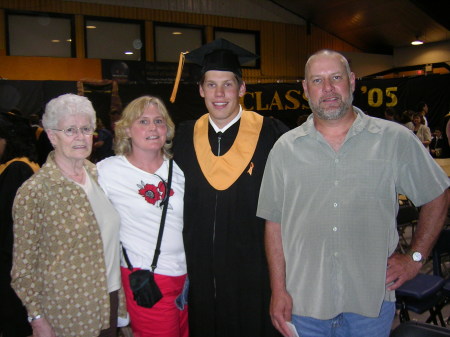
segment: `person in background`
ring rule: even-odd
[[[423,120],[423,124],[428,127],[428,123],[426,115],[428,114],[429,108],[426,102],[422,101],[418,103],[417,108],[417,113],[419,113],[422,117]]]
[[[90,101],[84,97],[71,94],[65,94],[51,100],[46,106],[43,118],[43,126],[55,150],[51,152],[42,168],[19,188],[13,205],[14,235],[14,249],[12,275],[12,286],[26,307],[34,337],[98,337],[113,337],[117,336],[118,306],[118,293],[120,288],[119,249],[119,216],[97,183],[97,174],[95,165],[85,159],[91,154],[92,136],[95,126],[95,112]]]
[[[202,66],[199,91],[209,112],[195,121],[188,121],[179,125],[174,147],[174,157],[186,176],[185,220],[184,238],[190,283],[189,298],[189,320],[191,335],[197,337],[246,337],[251,336],[266,337],[279,335],[270,322],[269,311],[270,291],[267,265],[264,250],[264,221],[256,216],[257,199],[261,180],[268,153],[277,139],[288,128],[276,119],[262,116],[254,112],[244,110],[239,103],[246,90],[239,64],[246,59],[254,59],[254,55],[226,40],[218,39],[191,52],[186,57]]]
[[[115,124],[116,124],[119,119],[120,121],[121,115],[121,111],[117,108],[112,108],[109,114],[110,120],[110,131],[111,129],[113,134],[115,129]]]
[[[113,135],[104,125],[101,119],[97,117],[96,125],[96,129],[94,133],[93,142],[93,150],[90,159],[92,162],[96,163],[106,158],[114,155],[113,146]]]
[[[404,126],[410,130],[412,131],[414,127],[414,126],[411,120],[413,111],[405,110],[404,111],[398,112],[394,115],[394,121]]]
[[[271,315],[275,327],[286,336],[292,336],[287,323],[291,321],[301,337],[333,336],[389,337],[395,311],[395,290],[418,273],[439,235],[447,214],[449,179],[416,137],[404,127],[381,119],[370,117],[352,104],[355,87],[355,76],[344,56],[332,50],[321,50],[311,56],[306,63],[303,88],[313,113],[303,125],[283,135],[273,148],[268,159],[261,187],[257,215],[266,219],[266,248],[272,288]],[[396,219],[398,208],[398,193],[404,194],[416,205],[422,208],[409,253],[403,254],[395,252],[398,242]]]
[[[394,116],[395,118],[396,113],[397,113],[395,109],[391,107],[388,107],[385,109],[384,116],[386,120],[395,121]]]
[[[130,315],[132,329],[135,337],[187,337],[189,333],[188,328],[188,305],[176,306],[176,299],[182,297],[187,276],[186,263],[182,234],[183,222],[184,174],[174,162],[171,189],[167,191],[168,170],[175,127],[164,104],[160,99],[149,96],[143,96],[132,101],[123,111],[121,119],[116,123],[115,134],[115,144],[116,156],[107,158],[97,164],[99,172],[99,182],[121,217],[120,240],[131,265],[128,267],[126,259],[122,260],[122,280],[127,302],[127,308]],[[163,203],[167,197],[169,202],[162,239],[160,254],[155,271],[155,280],[163,296],[152,308],[140,307],[134,299],[129,280],[130,273],[139,269],[151,270],[156,245],[161,222]]]
[[[1,113],[0,118],[0,299],[0,335],[4,337],[23,337],[32,335],[31,327],[27,319],[27,311],[11,286],[11,275],[13,248],[13,227],[12,210],[14,198],[19,187],[39,169],[32,131],[27,120],[10,113]]]
[[[431,133],[429,128],[424,123],[424,121],[422,115],[418,113],[416,113],[415,115],[414,113],[412,120],[413,126],[413,130],[412,130],[426,148],[429,149],[429,145],[431,141]]]
[[[34,132],[37,153],[38,155],[38,163],[41,167],[45,162],[49,153],[53,150],[53,148],[48,137],[46,133],[41,125],[41,122],[38,114],[30,114],[29,118],[31,126]]]
[[[404,125],[409,129],[412,131],[414,131],[414,124],[412,120],[415,113],[413,110],[407,110],[403,111],[403,118],[406,123]]]
[[[445,140],[440,129],[435,129],[429,147],[430,153],[433,157],[438,158],[444,156],[444,150],[446,147]]]

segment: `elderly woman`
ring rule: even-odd
[[[174,125],[163,102],[155,97],[145,96],[134,100],[125,108],[115,128],[116,139],[115,148],[116,156],[108,158],[97,164],[99,175],[99,182],[120,215],[121,219],[120,239],[127,258],[122,261],[122,280],[131,321],[131,327],[136,337],[188,337],[187,306],[176,305],[176,300],[182,298],[187,273],[182,235],[183,218],[184,174],[174,162],[170,192],[167,189],[169,173],[170,150],[174,133]],[[162,236],[161,251],[155,271],[154,278],[162,294],[162,298],[151,308],[138,305],[130,288],[129,274],[137,270],[150,270],[154,255],[161,223],[162,209],[167,197],[169,202]]]
[[[43,118],[43,125],[55,150],[50,153],[46,162],[41,169],[21,186],[15,199],[13,208],[14,230],[14,251],[12,277],[12,285],[27,309],[34,337],[72,336],[79,337],[116,336],[117,326],[118,291],[120,286],[119,216],[97,183],[96,166],[85,159],[91,154],[92,136],[95,125],[95,112],[88,98],[66,93],[52,100],[47,104]]]

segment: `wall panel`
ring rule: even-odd
[[[96,59],[57,58],[47,57],[34,57],[12,56],[0,56],[0,78],[15,80],[58,80],[69,81],[85,79],[94,80],[101,79],[101,64],[100,60]]]
[[[51,0],[0,0],[0,9],[7,9],[49,12],[71,14],[78,14],[82,17],[76,19],[77,57],[81,59],[84,57],[84,50],[83,15],[141,20],[146,21],[146,32],[152,31],[149,27],[153,21],[204,26],[208,42],[211,40],[213,27],[260,31],[261,69],[244,69],[244,75],[247,81],[258,82],[281,81],[295,81],[303,76],[303,68],[307,57],[315,51],[324,48],[329,48],[349,52],[359,52],[359,50],[328,34],[316,27],[312,27],[310,36],[306,34],[306,26],[265,21],[213,15],[208,15],[168,10],[157,10],[146,8],[138,8],[71,1]],[[63,62],[57,60],[55,64],[75,64],[67,70],[56,69],[49,64],[46,70],[32,68],[14,76],[14,79],[39,79],[46,74],[47,79],[59,79],[76,80],[87,74],[76,67],[80,64],[79,59],[67,59]],[[34,67],[34,63],[27,60],[21,61],[20,57],[5,57],[0,66],[0,75],[7,77],[3,74],[6,70],[4,62],[6,58],[13,69],[15,61],[19,63],[22,70],[28,64]],[[101,79],[100,60],[90,60],[95,62],[87,62],[91,77]],[[4,30],[0,29],[0,56],[6,53]],[[152,45],[153,35],[145,37],[147,47]],[[151,48],[147,48],[147,61],[152,59]],[[0,14],[0,25],[4,26],[4,16]],[[99,64],[99,69],[93,69],[91,64]],[[47,66],[45,61],[39,68]]]

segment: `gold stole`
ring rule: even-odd
[[[6,163],[0,165],[0,174],[2,174],[5,169],[13,162],[17,161],[21,161],[25,163],[30,166],[30,167],[33,171],[35,173],[40,169],[39,165],[35,163],[30,161],[28,158],[24,157],[19,157],[21,158],[15,158],[11,160]]]
[[[208,127],[209,125],[208,114],[204,115],[197,120],[194,127],[194,146],[198,162],[204,175],[211,186],[218,190],[226,190],[236,181],[248,165],[253,157],[258,141],[263,122],[263,116],[251,111],[243,111],[237,136],[231,148],[222,156],[215,156],[212,152],[208,136]]]

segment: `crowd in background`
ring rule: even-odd
[[[384,115],[385,119],[401,124],[411,130],[420,140],[434,158],[446,158],[450,157],[450,149],[447,132],[445,132],[448,119],[448,115],[441,121],[433,129],[429,127],[427,116],[429,113],[429,108],[427,103],[420,101],[416,110],[406,110],[400,111],[390,107],[386,108]]]

